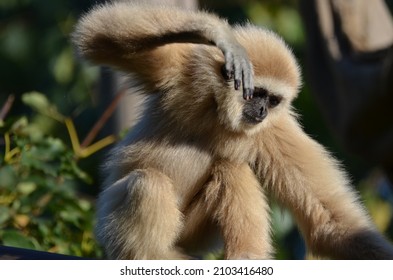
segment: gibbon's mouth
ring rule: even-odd
[[[243,113],[243,118],[245,122],[252,124],[257,124],[263,121],[264,117],[261,117],[253,116],[247,113]]]

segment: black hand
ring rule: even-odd
[[[253,96],[254,85],[253,80],[253,70],[252,65],[248,58],[247,54],[245,50],[242,46],[237,43],[232,44],[226,44],[225,48],[223,48],[223,52],[225,56],[225,64],[223,74],[228,79],[234,79],[234,89],[239,90],[242,84],[243,87],[243,98],[247,100],[252,98]]]

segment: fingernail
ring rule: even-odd
[[[252,89],[248,89],[248,94],[251,100],[253,97],[253,90]]]

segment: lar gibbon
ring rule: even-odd
[[[309,249],[316,255],[340,259],[393,259],[393,248],[375,228],[360,203],[340,165],[324,148],[304,133],[290,104],[296,96],[300,85],[300,74],[298,64],[286,44],[274,33],[251,25],[231,27],[224,21],[209,13],[185,11],[171,7],[151,7],[140,4],[110,3],[97,6],[81,18],[73,34],[73,41],[81,54],[95,63],[108,65],[133,75],[138,90],[151,98],[139,122],[124,140],[113,149],[105,165],[105,182],[97,203],[98,211],[97,236],[110,259],[168,259],[185,258],[210,249],[219,244],[223,246],[225,259],[259,259],[272,258],[274,254],[270,233],[268,196],[272,196],[292,211]]]

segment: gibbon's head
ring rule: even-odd
[[[251,134],[271,125],[276,119],[284,114],[291,112],[291,102],[297,95],[300,84],[300,74],[299,67],[291,51],[280,37],[271,31],[251,26],[244,27],[235,27],[235,34],[240,44],[244,46],[254,67],[254,82],[255,86],[253,99],[248,100],[244,100],[241,91],[234,91],[232,83],[228,83],[225,91],[219,90],[215,92],[219,121],[231,130]],[[232,91],[228,94],[228,88]]]

